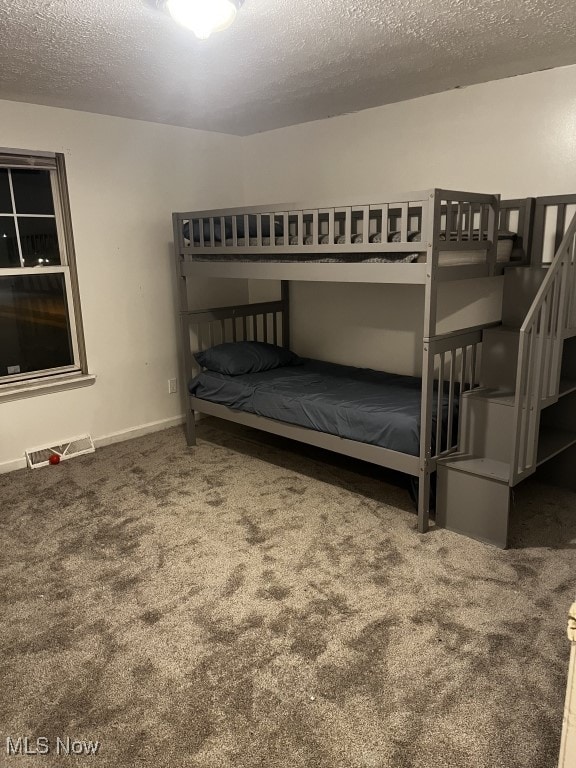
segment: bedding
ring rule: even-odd
[[[301,359],[301,365],[283,367],[261,372],[230,376],[211,371],[204,371],[192,380],[189,386],[190,393],[197,397],[235,409],[319,431],[413,455],[419,455],[421,380],[417,378],[308,359]],[[435,434],[437,396],[435,396],[433,421]],[[444,393],[444,405],[448,404],[448,394]],[[449,410],[444,406],[443,415]],[[454,425],[458,421],[454,413]]]
[[[236,254],[232,252],[228,254],[199,254],[194,257],[196,261],[257,262],[332,263],[421,263],[426,262],[426,254],[420,252],[410,253],[383,253],[371,256],[362,253],[334,254],[322,257],[316,254],[311,257],[304,254],[283,254],[273,258],[273,254]],[[462,233],[463,249],[458,251],[440,252],[439,266],[456,266],[479,263],[485,260],[484,251],[472,251],[466,250],[464,243],[470,240],[468,233]],[[497,250],[497,262],[502,263],[511,260],[514,243],[515,233],[501,230],[498,235]],[[237,240],[237,247],[258,246],[258,238],[250,236],[247,240],[239,236]],[[417,231],[409,231],[407,238],[407,242],[420,242],[421,234]],[[388,242],[401,242],[401,232],[393,232],[388,234]],[[381,243],[381,233],[377,232],[369,236],[369,243]],[[363,243],[363,234],[356,234],[350,238],[354,245]],[[262,237],[262,247],[270,246],[272,242],[268,230],[268,235]],[[285,245],[284,238],[276,233],[274,244],[280,246]],[[329,241],[327,234],[319,237],[319,245],[327,245]],[[303,238],[303,245],[312,245],[313,236],[307,236]],[[335,236],[335,244],[345,244],[345,236]],[[298,245],[298,237],[290,236],[288,245]],[[225,241],[226,246],[233,246],[233,239],[228,237]],[[456,241],[456,233],[451,233],[448,240]],[[478,241],[478,232],[473,233],[472,240]],[[446,240],[446,233],[441,233],[441,239]],[[220,242],[216,236],[216,243]]]
[[[288,349],[264,342],[252,341],[241,341],[239,342],[226,342],[197,353],[193,355],[199,364],[210,371],[232,376],[265,371],[284,366],[298,364],[301,359]]]

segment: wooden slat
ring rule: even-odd
[[[246,247],[249,243],[249,215],[245,215],[244,218],[244,243]]]
[[[196,325],[192,326],[196,328],[196,335],[198,348],[199,352],[204,350],[203,337],[203,330],[201,326],[196,324]]]
[[[382,204],[381,229],[381,243],[387,243],[388,239],[389,229],[389,223],[388,225],[389,217],[389,208],[388,204]]]
[[[370,212],[369,206],[362,206],[362,228],[363,242],[364,244],[369,243],[370,229],[370,223],[369,210]]]
[[[335,242],[335,212],[333,208],[329,208],[328,211],[328,241],[331,246]]]
[[[347,207],[343,210],[345,210],[345,228],[344,232],[345,238],[345,244],[351,244],[352,226],[352,207]]]
[[[453,204],[451,200],[446,200],[446,219],[445,236],[447,241],[449,241],[451,233],[454,228],[454,223],[453,216],[454,218]]]
[[[461,375],[460,390],[463,394],[466,390],[466,379],[467,357],[467,346],[463,346],[461,349]]]
[[[263,246],[262,237],[262,217],[266,214],[261,213],[256,215],[256,233],[257,247],[261,248]]]
[[[488,231],[487,233],[489,215],[488,206],[481,204],[480,209],[480,221],[479,225],[480,239],[482,240],[486,240],[488,236]]]
[[[297,211],[297,225],[298,229],[297,234],[297,244],[301,247],[304,243],[304,219],[302,211]]]
[[[527,373],[525,398],[524,421],[524,430],[522,444],[522,466],[525,470],[530,466],[528,453],[532,429],[531,429],[533,401],[533,395],[535,374],[534,362],[536,354],[537,336],[534,324],[531,329],[529,342],[528,369]]]
[[[463,214],[464,203],[459,202],[457,208],[456,236],[456,241],[460,243],[462,240]]]
[[[448,408],[447,431],[447,445],[451,445],[453,426],[454,406],[455,379],[456,377],[456,350],[452,349],[450,352],[450,368],[449,385]]]
[[[311,211],[312,217],[312,245],[317,247],[318,243],[319,232],[318,217],[318,211],[316,210]]]
[[[468,226],[467,231],[469,240],[472,241],[473,237],[474,229],[474,216],[472,203],[468,203]]]
[[[444,376],[445,354],[443,353],[437,356],[440,358],[439,366],[437,400],[436,425],[436,442],[434,454],[438,455],[442,453],[442,432],[444,408],[444,402],[443,398],[444,390]],[[448,437],[447,439],[447,446],[448,444]]]
[[[222,247],[226,247],[225,221],[225,217],[219,217],[220,229],[220,243]]]
[[[554,251],[557,251],[563,239],[565,231],[566,211],[566,203],[560,203],[557,207],[557,215],[555,236],[554,245]]]
[[[408,242],[408,203],[402,203],[400,206],[401,213],[400,230],[401,234],[400,236],[401,242]]]

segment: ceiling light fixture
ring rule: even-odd
[[[193,31],[197,38],[204,40],[208,38],[213,32],[220,31],[230,26],[234,21],[237,11],[245,0],[166,0],[165,6],[174,20],[183,26]]]

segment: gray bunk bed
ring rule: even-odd
[[[187,444],[195,445],[195,413],[212,415],[404,472],[418,480],[418,531],[425,532],[429,526],[431,477],[440,461],[459,451],[460,401],[464,393],[478,387],[480,351],[483,333],[490,324],[462,328],[448,333],[437,333],[438,287],[444,282],[500,276],[511,259],[524,264],[531,238],[532,200],[501,201],[494,195],[435,189],[393,196],[379,204],[305,206],[296,204],[173,213],[175,253],[180,287],[180,310],[186,387],[192,382],[186,418]],[[300,366],[285,366],[277,370],[233,376],[201,368],[196,356],[219,345],[253,341],[290,348],[290,281],[313,281],[406,284],[421,285],[424,310],[421,379],[309,361]],[[189,283],[200,278],[275,280],[281,283],[281,299],[274,301],[198,310],[189,305]],[[314,382],[327,394],[320,404],[320,410],[311,414],[310,395],[318,395]],[[499,240],[498,227],[509,232]],[[296,404],[296,411],[287,407],[288,401]]]

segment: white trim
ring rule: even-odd
[[[0,147],[0,156],[8,156],[9,160],[8,165],[12,166],[12,157],[14,157],[15,161],[20,160],[24,160],[22,167],[28,168],[33,167],[29,161],[30,156],[46,159],[56,159],[56,153],[52,151],[35,151],[31,154],[30,150],[4,147]]]
[[[68,265],[57,265],[50,267],[38,265],[34,267],[6,267],[0,269],[0,277],[11,276],[21,277],[20,276],[32,275],[51,274],[64,273],[70,269]]]
[[[106,435],[94,438],[94,443],[97,448],[123,441],[136,438],[183,424],[185,420],[185,416],[183,414],[176,417],[172,417],[148,423],[116,432]]]
[[[24,457],[17,459],[11,460],[6,462],[0,463],[0,474],[8,473],[14,471],[26,468],[27,464],[25,455]]]
[[[0,376],[0,395],[3,389],[11,390],[13,388],[16,390],[19,385],[25,389],[28,384],[32,385],[40,380],[57,377],[65,374],[78,376],[82,375],[82,371],[78,366],[71,364],[71,365],[18,374],[9,375],[4,377]]]
[[[8,401],[14,401],[38,395],[48,394],[54,392],[79,388],[92,385],[96,380],[96,375],[87,375],[80,373],[75,373],[61,376],[56,375],[47,377],[44,380],[32,379],[16,384],[12,388],[4,384],[0,389],[0,403]]]

